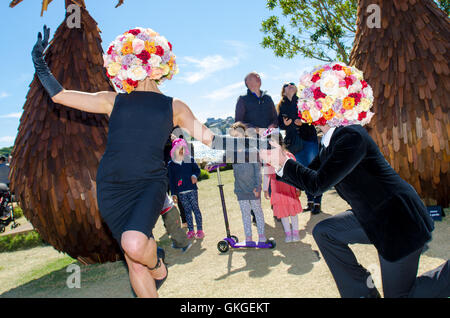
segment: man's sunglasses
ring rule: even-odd
[[[295,83],[291,82],[292,83],[287,83],[283,85],[283,88],[285,88],[289,86],[290,85],[295,86]]]

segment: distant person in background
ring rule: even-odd
[[[316,129],[313,125],[303,124],[298,115],[297,102],[298,104],[297,89],[294,83],[284,83],[281,94],[282,98],[277,106],[279,125],[280,129],[286,130],[286,135],[284,141],[288,149],[295,157],[296,161],[305,166],[309,165],[318,153],[318,141]],[[321,206],[322,194],[315,196],[305,190],[307,197],[307,203],[308,207],[303,211],[311,211],[312,214],[317,214],[321,212]]]
[[[255,72],[250,72],[245,78],[245,84],[247,88],[247,94],[239,97],[237,103],[235,111],[235,122],[241,122],[247,126],[247,128],[255,128],[258,133],[264,131],[268,128],[273,128],[278,127],[278,119],[274,103],[270,95],[263,91],[261,91],[261,77]]]
[[[0,191],[5,191],[9,190],[9,183],[10,185],[9,176],[10,169],[9,165],[6,164],[6,157],[2,156],[0,158]]]
[[[172,242],[172,248],[179,249],[184,253],[192,246],[192,243],[189,241],[185,232],[181,227],[179,213],[172,199],[167,195],[161,214],[165,228]]]

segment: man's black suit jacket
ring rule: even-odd
[[[337,192],[351,207],[356,217],[370,240],[384,259],[392,262],[398,260],[422,247],[425,243],[431,239],[431,233],[434,228],[433,220],[429,215],[426,208],[413,187],[402,179],[389,164],[383,156],[376,144],[363,127],[359,125],[352,125],[344,127],[337,127],[333,134],[328,147],[323,149],[307,168],[291,159],[286,162],[281,180],[314,195],[319,195],[334,186]]]

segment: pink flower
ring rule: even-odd
[[[141,53],[145,47],[145,42],[142,40],[138,39],[134,39],[132,43],[134,53],[137,55]]]

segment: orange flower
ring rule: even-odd
[[[153,42],[145,41],[145,50],[146,50],[151,54],[155,54],[157,50],[155,46],[155,43]]]
[[[350,68],[346,67],[343,68],[343,69],[347,76],[353,75],[352,74],[352,72]]]
[[[343,103],[343,107],[345,110],[349,110],[353,109],[353,108],[355,105],[355,99],[351,97],[346,97],[345,99],[344,97]]]
[[[129,82],[125,81],[122,81],[123,87],[124,90],[128,93],[130,93],[135,90],[135,87],[127,83]]]
[[[122,47],[121,51],[123,55],[131,54],[133,53],[133,49],[132,42],[125,42]]]
[[[307,110],[306,110],[301,113],[302,115],[302,119],[306,121],[308,123],[312,123],[312,118],[309,111]]]
[[[328,111],[324,112],[323,111],[323,116],[327,121],[331,119],[335,116],[335,111],[334,113],[333,109],[330,108]]]

